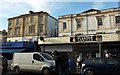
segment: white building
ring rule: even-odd
[[[111,9],[101,10],[91,9],[81,13],[77,14],[70,14],[61,16],[60,15],[58,19],[59,23],[58,26],[59,24],[59,36],[68,36],[77,35],[81,35],[88,34],[86,35],[92,34],[96,34],[94,35],[98,34],[102,35],[103,34],[118,34],[118,32],[120,29],[119,30],[120,24],[120,9],[118,12],[118,8],[109,8]]]

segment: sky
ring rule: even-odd
[[[0,30],[6,30],[7,32],[8,26],[8,18],[10,18],[18,16],[24,14],[28,14],[30,10],[35,11],[33,12],[45,11],[43,12],[48,12],[49,14],[57,19],[58,19],[58,15],[59,16],[70,14],[75,14],[83,12],[90,9],[100,9],[102,10],[110,8],[115,8],[119,6],[120,6],[119,4],[120,4],[119,0],[109,0],[111,1],[107,0],[1,0],[0,3]]]

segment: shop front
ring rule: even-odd
[[[101,56],[104,57],[107,57],[104,55],[108,54],[112,57],[116,58],[120,58],[120,41],[113,41],[109,42],[101,42],[100,45],[101,43],[101,47],[100,49],[99,45],[100,47],[99,42],[88,42],[74,43],[73,45],[73,49],[74,53],[82,53],[82,56],[84,59],[87,58],[87,55],[90,54],[92,58],[93,57],[99,57],[100,55],[99,56],[100,52],[101,52]],[[101,51],[100,50],[101,48]]]

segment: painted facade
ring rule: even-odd
[[[92,34],[94,35],[98,34],[103,35],[107,34],[105,35],[113,34],[113,36],[116,35],[118,35],[114,37],[118,39],[117,37],[119,36],[120,20],[120,13],[119,15],[120,10],[117,9],[119,8],[112,8],[108,9],[102,10],[91,9],[84,12],[78,14],[74,14],[59,16],[58,20],[59,22],[58,26],[59,28],[59,36],[66,36],[81,35],[87,34],[88,35]]]
[[[58,36],[58,27],[57,23],[58,25],[58,20],[53,17],[46,12],[40,11],[41,12],[37,12],[29,11],[29,14],[24,14],[16,17],[10,18],[8,20],[8,37],[7,41],[37,41],[37,37],[38,38],[42,36],[47,37]]]

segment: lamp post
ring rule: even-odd
[[[102,57],[102,49],[101,49],[102,37],[101,35],[97,35],[97,40],[99,44],[99,57]]]

